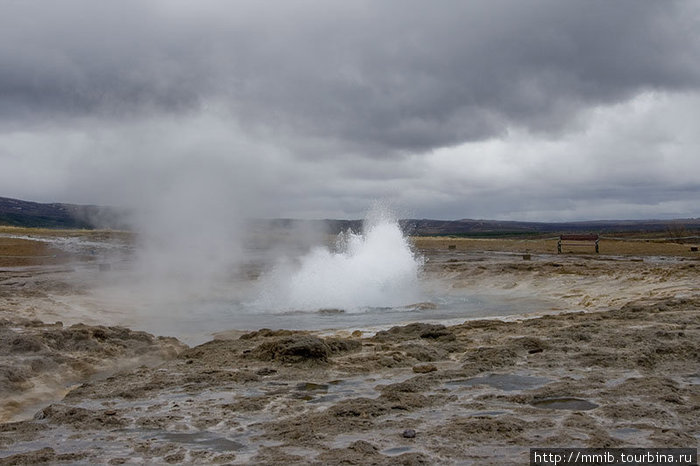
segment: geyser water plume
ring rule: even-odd
[[[351,312],[368,308],[397,307],[414,303],[421,300],[418,280],[423,261],[414,254],[396,219],[384,210],[375,209],[367,215],[361,235],[350,231],[339,234],[334,251],[327,247],[314,247],[295,264],[286,263],[278,264],[269,276],[263,280],[264,293],[258,304],[276,310],[299,310],[340,309]]]

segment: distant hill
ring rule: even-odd
[[[552,223],[462,219],[458,220],[404,219],[399,221],[402,228],[407,234],[417,236],[457,236],[483,238],[496,237],[534,237],[549,236],[561,233],[589,233],[626,235],[635,232],[656,233],[676,237],[700,234],[700,219],[609,221],[564,222]],[[275,219],[258,223],[258,227],[278,229],[290,229],[299,224],[309,225],[313,230],[326,230],[330,235],[349,230],[362,231],[362,220],[335,220],[331,219],[302,221],[290,219]]]
[[[565,222],[553,223],[463,219],[457,220],[406,219],[400,221],[402,227],[408,234],[420,236],[435,235],[448,235],[474,237],[540,236],[558,233],[569,233],[586,232],[623,234],[633,232],[664,233],[671,236],[680,236],[700,233],[700,219],[608,221]],[[65,229],[74,228],[103,228],[128,229],[125,212],[109,207],[55,203],[45,204],[0,197],[0,225]],[[300,224],[308,225],[315,230],[324,230],[332,234],[348,230],[360,231],[362,227],[362,220],[313,220],[303,221],[291,219],[275,219],[273,220],[257,220],[252,223],[259,227],[285,230]]]
[[[666,233],[673,236],[679,236],[689,232],[696,234],[700,231],[700,219],[652,220],[614,220],[548,223],[537,222],[502,221],[465,219],[453,221],[443,221],[423,219],[419,220],[403,220],[402,224],[405,230],[412,234],[425,236],[430,235],[452,235],[470,237],[538,236],[562,233],[582,233],[587,232],[603,234],[622,234],[634,232],[661,233]]]
[[[114,208],[89,205],[80,205],[56,203],[39,203],[0,197],[0,225],[24,227],[67,229],[125,228],[124,213]]]

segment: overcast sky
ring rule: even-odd
[[[562,220],[700,217],[700,1],[591,0],[346,1],[84,0],[0,0],[0,196],[43,201],[156,207],[165,202],[188,204],[195,211],[205,203],[249,217],[359,218],[376,198],[392,202],[403,217]]]

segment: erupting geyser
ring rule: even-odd
[[[418,280],[423,261],[414,254],[396,219],[385,212],[376,211],[370,213],[364,223],[363,234],[357,234],[350,231],[340,234],[336,241],[335,252],[326,247],[316,247],[300,258],[296,264],[278,264],[265,282],[264,304],[277,309],[313,311],[326,308],[340,309],[351,312],[369,308],[405,306],[421,300]]]

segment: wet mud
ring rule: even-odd
[[[525,464],[531,447],[696,447],[700,441],[700,283],[694,261],[661,263],[551,256],[526,262],[518,256],[479,261],[451,250],[428,261],[427,272],[460,286],[488,281],[493,286],[532,287],[560,297],[561,311],[520,318],[468,320],[458,324],[412,323],[375,332],[346,330],[336,333],[262,329],[254,332],[224,332],[209,342],[191,348],[175,340],[120,327],[46,323],[22,312],[21,297],[12,292],[22,281],[36,285],[39,275],[5,276],[0,327],[0,385],[3,420],[0,426],[0,464],[408,464]],[[16,400],[14,408],[3,400]]]

